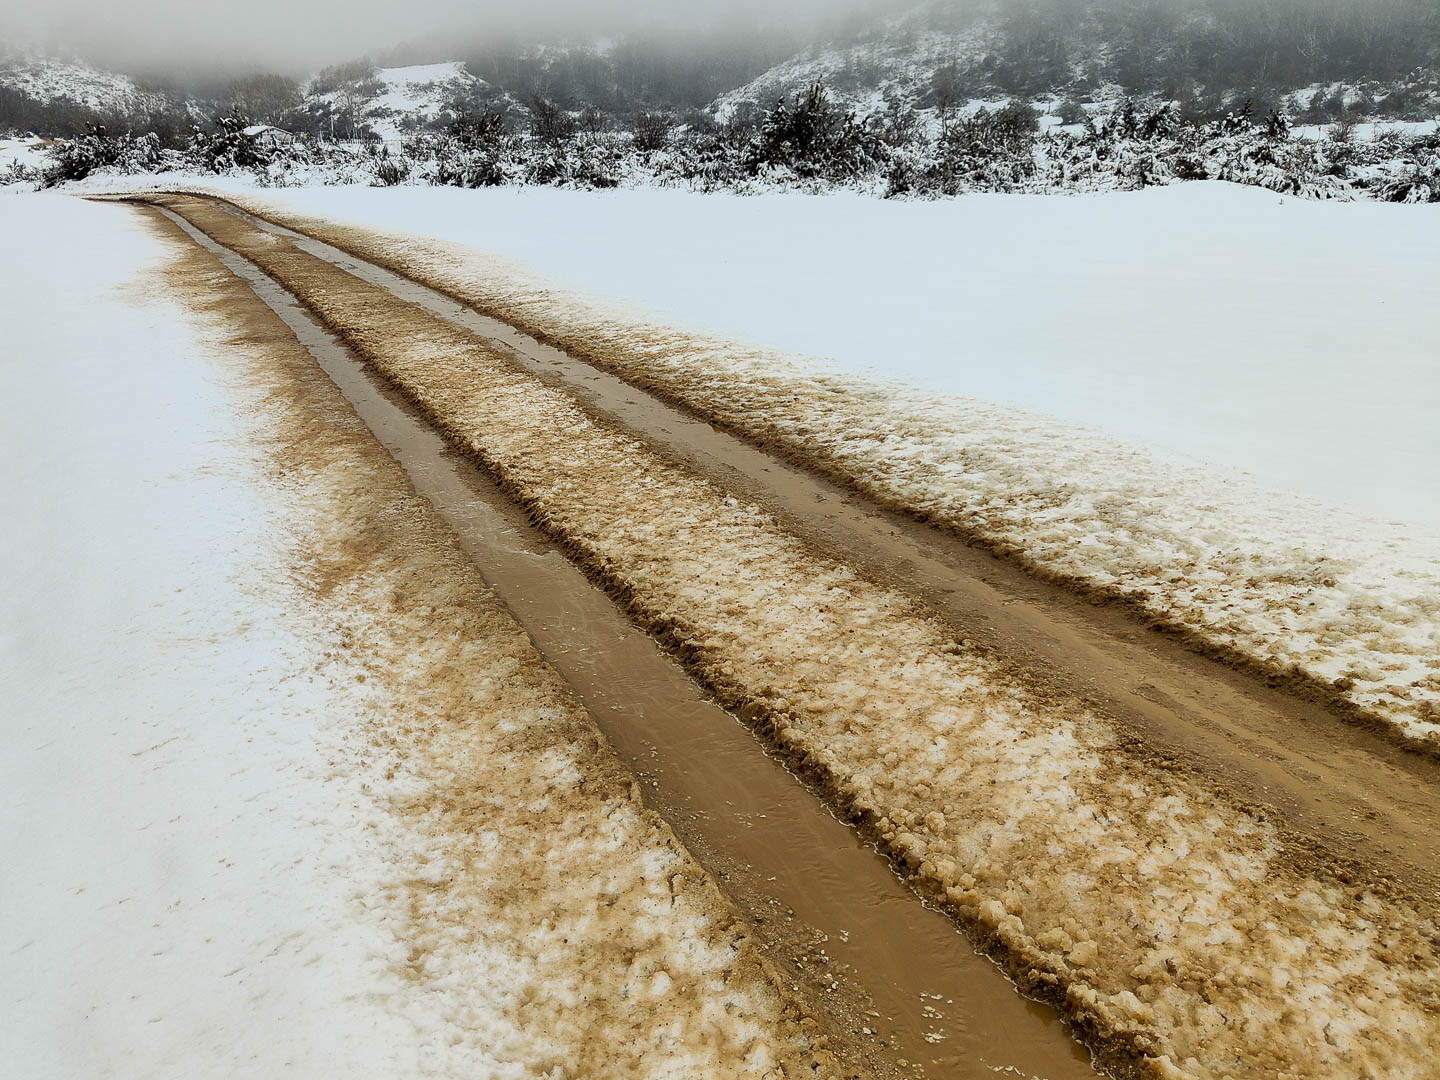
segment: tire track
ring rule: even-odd
[[[1182,774],[1160,772],[1101,717],[1068,695],[1039,692],[929,620],[907,599],[822,556],[777,526],[772,517],[657,457],[637,439],[604,425],[478,340],[210,206],[177,201],[176,210],[282,282],[458,443],[466,447],[593,576],[626,600],[635,618],[655,631],[723,701],[740,709],[984,944],[995,951],[1023,987],[1056,1001],[1114,1063],[1157,1075],[1431,1075],[1437,1055],[1435,927],[1413,903],[1330,872],[1263,820]]]

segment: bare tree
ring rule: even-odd
[[[558,143],[568,140],[575,134],[576,126],[575,119],[549,99],[536,97],[531,104],[530,111],[531,132],[540,140],[551,143]]]
[[[661,150],[667,145],[669,139],[670,125],[669,117],[661,113],[642,110],[635,115],[633,137],[636,149],[645,152]]]
[[[948,132],[950,121],[959,98],[957,71],[954,60],[935,71],[932,82],[937,114],[941,123],[942,134]]]

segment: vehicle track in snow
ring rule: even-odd
[[[644,785],[647,799],[737,904],[748,923],[753,941],[817,1023],[811,1030],[837,1059],[839,1075],[983,1078],[1005,1069],[1053,1080],[1083,1080],[1096,1074],[1054,1010],[1015,994],[991,962],[973,951],[943,914],[923,906],[893,873],[884,858],[863,844],[734,718],[705,697],[698,687],[546,538],[473,462],[453,452],[433,429],[276,283],[176,215],[161,211],[244,280],[279,315],[454,533],[459,545]]]
[[[113,995],[147,1002],[107,1021],[104,1036],[75,1038],[97,1009],[15,1033],[38,1039],[35,1076],[150,1076],[212,1071],[272,1075],[289,1068],[320,1075],[653,1078],[694,1075],[774,1080],[835,1075],[822,1032],[783,985],[733,905],[661,820],[573,693],[495,596],[447,528],[298,339],[241,277],[152,212],[167,257],[156,271],[126,284],[127,297],[157,295],[192,330],[187,357],[225,388],[219,402],[186,392],[183,369],[146,377],[118,447],[144,441],[155,419],[219,403],[236,421],[213,436],[202,465],[212,485],[255,489],[257,530],[231,528],[218,501],[194,507],[202,523],[148,518],[155,529],[197,529],[195,543],[243,546],[232,627],[202,634],[217,665],[244,675],[206,695],[204,670],[183,705],[190,723],[228,735],[180,734],[203,764],[171,765],[189,779],[150,784],[160,743],[138,751],[148,763],[134,778],[177,827],[196,812],[173,785],[203,783],[210,771],[248,774],[253,788],[243,800],[218,781],[198,794],[199,805],[245,830],[286,830],[285,786],[316,785],[328,793],[302,805],[274,869],[247,857],[234,831],[197,824],[154,851],[153,886],[130,885],[145,916],[72,925],[77,966],[54,973],[64,1007],[106,999],[84,942],[113,934],[122,959],[181,910],[208,911],[216,889],[236,895],[233,910],[212,913],[145,947],[165,968],[119,962]],[[168,638],[196,627],[164,618],[152,665],[156,679],[191,655],[168,648]],[[95,363],[127,378],[123,357],[145,364],[148,356],[95,344]],[[185,1009],[157,1005],[157,985],[180,974]],[[253,651],[255,635],[292,639],[297,653]],[[189,552],[148,535],[143,504],[131,526],[173,558]],[[148,486],[173,463],[138,450]],[[129,804],[100,791],[95,804],[130,822]],[[266,746],[267,759],[229,753],[237,739]],[[251,697],[268,685],[282,703],[260,712]],[[122,866],[150,859],[121,845],[108,856]],[[309,869],[305,884],[286,883],[278,870]],[[178,393],[168,413],[151,411],[150,400]],[[285,956],[290,964],[267,976],[256,969]],[[68,387],[51,402],[70,416]],[[54,1039],[65,1052],[46,1058],[41,1047]],[[192,469],[167,477],[188,486]],[[105,425],[103,406],[86,429]],[[350,1038],[373,1023],[373,1038]]]
[[[503,334],[461,331],[349,281],[379,273],[338,255],[301,254],[310,242],[255,230],[201,201],[171,204],[206,231],[265,265],[471,451],[723,699],[737,704],[1035,992],[1055,997],[1114,1061],[1213,1075],[1289,1066],[1313,1075],[1321,1063],[1398,1076],[1434,1043],[1432,829],[1403,829],[1406,852],[1382,851],[1373,838],[1345,830],[1356,799],[1373,810],[1387,783],[1434,790],[1425,762],[1340,725],[1346,775],[1273,773],[1294,788],[1274,802],[1283,830],[1247,809],[1294,726],[1235,756],[1246,765],[1237,784],[1189,731],[1205,725],[1182,714],[1164,686],[1092,664],[1083,635],[1049,612],[1031,591],[1025,619],[1007,619],[1028,594],[1021,584],[945,566],[904,524],[861,504],[847,509],[880,524],[867,535],[823,489],[807,489],[832,507],[816,516],[795,493],[820,482],[774,463],[736,472],[739,449],[707,455],[669,437],[684,417],[626,431],[621,407],[652,408],[627,386],[609,418],[535,392],[514,372],[564,359],[519,355]],[[674,508],[714,517],[716,557],[726,544],[769,545],[764,567],[739,554],[737,587],[781,608],[793,602],[753,575],[780,572],[780,587],[821,580],[856,641],[833,640],[834,658],[775,650],[765,634],[754,602],[726,607],[726,583],[713,581],[714,595],[693,594],[675,546],[707,542],[663,518]],[[1009,797],[949,772],[919,745],[882,763],[856,756],[873,715],[891,715],[937,691],[964,699],[964,762],[999,767],[988,783],[1025,781]],[[1151,663],[1188,669],[1192,700],[1226,744],[1225,682],[1240,678],[1199,661],[1154,658],[1152,645],[1132,623],[1095,633],[1087,647],[1152,652]],[[1031,803],[1079,798],[1072,836],[1062,831],[1041,844],[1006,832],[1021,817],[1049,812]],[[639,474],[621,486],[653,487],[653,523],[602,506],[605,479],[632,459]],[[1126,729],[1126,693],[1179,714],[1184,743],[1167,757],[1162,724]],[[1100,892],[1077,899],[1047,877],[1070,865],[1078,872],[1102,845],[1120,880],[1081,877]],[[1188,916],[1157,938],[1165,902],[1206,909],[1200,940]],[[710,499],[727,489],[773,508],[773,515]],[[723,482],[694,485],[667,463],[679,459]],[[966,846],[975,829],[991,830],[991,860]],[[821,634],[797,616],[768,634]],[[596,472],[597,493],[574,488],[564,474]],[[1250,964],[1285,977],[1268,990]],[[769,523],[776,520],[803,539],[798,548]],[[1246,1015],[1246,1031],[1231,1030],[1227,1015]],[[908,611],[899,590],[929,606]]]
[[[233,192],[231,201],[415,279],[593,365],[873,501],[946,531],[1093,600],[1120,607],[1199,653],[1244,670],[1407,747],[1440,759],[1440,549],[1432,536],[1267,490],[1228,469],[1173,465],[1103,434],[998,405],[846,376],[800,357],[688,328],[563,285],[519,262],[441,239],[298,213],[283,199]]]
[[[301,249],[485,339],[544,381],[575,395],[593,413],[634,433],[654,449],[762,506],[818,549],[923,602],[957,633],[1053,691],[1083,699],[1166,764],[1178,763],[1317,844],[1329,856],[1351,861],[1359,874],[1400,880],[1420,898],[1440,903],[1440,760],[1416,753],[1385,735],[1339,721],[1324,704],[1290,693],[1291,687],[1194,653],[1184,642],[1154,631],[1131,611],[1102,604],[1034,576],[945,530],[926,526],[715,427],[610,374],[554,349],[417,281],[218,199],[211,202],[297,244]]]

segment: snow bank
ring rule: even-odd
[[[1415,738],[1440,734],[1440,485],[1439,383],[1431,375],[1440,344],[1440,310],[1431,301],[1440,215],[1425,207],[1307,204],[1229,185],[1197,183],[1133,194],[1066,199],[994,196],[902,205],[841,196],[700,197],[672,192],[283,190],[249,204],[416,277],[738,429],[1020,558],[1035,569],[1141,605],[1150,616],[1265,666],[1324,684]],[[1343,281],[1345,302],[1328,302]]]
[[[3,183],[7,172],[18,167],[23,170],[37,171],[49,162],[46,156],[47,147],[43,140],[27,138],[14,139],[0,138],[0,183]]]
[[[809,1044],[726,901],[639,796],[586,717],[318,368],[255,298],[208,257],[163,246],[132,211],[51,196],[0,197],[4,232],[26,257],[6,262],[3,372],[15,406],[0,436],[8,514],[0,554],[13,576],[0,601],[0,669],[7,692],[0,939],[6,1067],[25,1077],[272,1075],[291,1069],[313,1076],[772,1076],[810,1069]],[[198,314],[167,300],[192,290]]]
[[[473,451],[590,572],[626,597],[635,616],[675,649],[722,699],[765,728],[795,766],[818,779],[926,889],[1000,953],[1023,986],[1062,1004],[1098,1044],[1144,1060],[1149,1075],[1176,1077],[1369,1075],[1396,1079],[1424,1074],[1440,1048],[1432,1006],[1440,979],[1432,921],[1408,902],[1375,895],[1315,869],[1313,858],[1286,848],[1269,825],[1178,774],[1159,772],[1121,747],[1107,725],[1074,700],[1034,694],[942,628],[917,615],[910,602],[813,553],[763,513],[658,457],[625,433],[594,422],[564,393],[547,387],[477,340],[216,208],[188,202],[177,209],[239,250],[299,296],[454,439]]]

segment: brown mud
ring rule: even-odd
[[[1163,762],[1177,764],[1227,791],[1240,804],[1256,808],[1330,857],[1347,863],[1358,879],[1382,885],[1394,881],[1430,906],[1440,902],[1440,762],[1390,735],[1391,726],[1359,725],[1333,693],[1316,695],[1288,678],[1219,662],[1125,605],[1096,604],[1093,593],[1041,578],[948,530],[928,526],[696,418],[674,405],[454,300],[440,291],[218,200],[213,203],[487,342],[526,370],[576,396],[592,413],[622,426],[662,453],[760,505],[820,550],[920,600],[955,632],[1059,693],[1081,698]]]
[[[396,394],[274,282],[180,218],[171,218],[196,241],[212,251],[286,323],[452,531],[483,576],[647,788],[646,798],[741,909],[767,959],[816,1018],[841,1066],[866,1074],[974,1078],[1005,1074],[1052,1079],[1094,1076],[1085,1051],[1070,1037],[1055,1010],[1019,996],[990,961],[975,953],[947,917],[923,904],[897,879],[886,860],[865,844],[757,742],[752,732],[714,703],[544,536],[473,462],[454,451]]]

